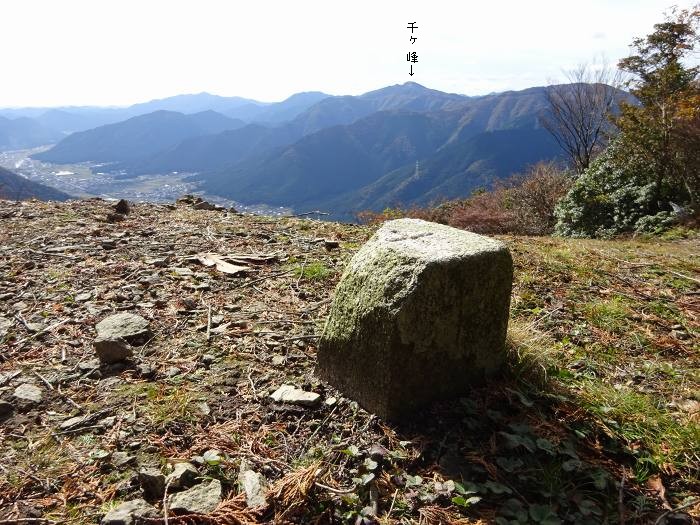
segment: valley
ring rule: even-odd
[[[100,171],[102,165],[86,162],[71,164],[52,164],[31,158],[32,155],[48,150],[49,146],[30,149],[0,152],[0,168],[5,168],[23,176],[34,182],[55,188],[76,198],[85,198],[98,197],[106,199],[119,199],[123,198],[136,202],[152,202],[157,203],[172,202],[184,194],[195,193],[214,203],[252,213],[263,213],[269,215],[285,215],[291,212],[291,208],[260,205],[247,206],[220,196],[203,193],[199,190],[199,183],[191,179],[192,173],[146,174],[126,177]]]

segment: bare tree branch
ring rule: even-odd
[[[551,134],[567,156],[572,167],[577,174],[582,173],[590,164],[593,159],[604,147],[614,128],[608,117],[620,101],[621,95],[619,88],[622,84],[619,72],[611,69],[602,61],[599,63],[583,64],[565,74],[569,83],[548,86],[546,92],[549,108],[541,117],[541,123]]]

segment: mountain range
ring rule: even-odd
[[[45,107],[33,108],[0,108],[0,151],[6,150],[30,148],[57,142],[70,134],[124,121],[131,118],[159,111],[167,111],[189,114],[214,111],[232,119],[270,124],[285,122],[292,119],[312,105],[329,96],[321,92],[297,93],[282,102],[268,103],[240,97],[225,97],[204,93],[185,95],[179,95],[124,107],[69,106],[54,108]]]
[[[334,218],[352,218],[357,211],[396,205],[424,205],[443,199],[468,196],[475,189],[490,186],[494,180],[519,172],[540,160],[557,159],[561,153],[553,138],[540,126],[540,117],[548,108],[545,86],[475,97],[432,90],[412,81],[353,96],[331,96],[318,92],[300,93],[274,105],[236,97],[220,97],[206,94],[177,96],[124,108],[93,109],[93,115],[114,112],[131,115],[122,120],[70,134],[49,150],[33,155],[38,160],[61,164],[89,161],[108,165],[99,168],[123,178],[146,174],[189,173],[203,191],[244,203],[292,207],[297,210],[320,209],[331,212]],[[85,107],[80,111],[60,109],[33,115],[14,115],[15,120],[34,119],[46,126],[54,119],[67,123],[67,112],[77,121],[91,114]]]

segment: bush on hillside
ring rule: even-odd
[[[662,180],[659,188],[656,165],[648,160],[648,156],[635,151],[634,145],[625,142],[622,138],[617,138],[575,182],[569,191],[556,208],[557,225],[554,232],[563,236],[605,238],[621,234],[634,232],[657,233],[669,227],[676,222],[670,202],[684,202],[683,188]]]

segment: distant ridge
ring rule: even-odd
[[[230,118],[210,110],[188,115],[171,111],[159,110],[152,113],[135,117],[119,123],[105,125],[97,128],[72,134],[47,151],[36,154],[32,157],[44,161],[58,163],[70,163],[90,161],[99,162],[112,162],[133,160],[154,154],[178,143],[185,139],[196,136],[219,133],[225,130],[238,128],[244,125],[242,121]]]

